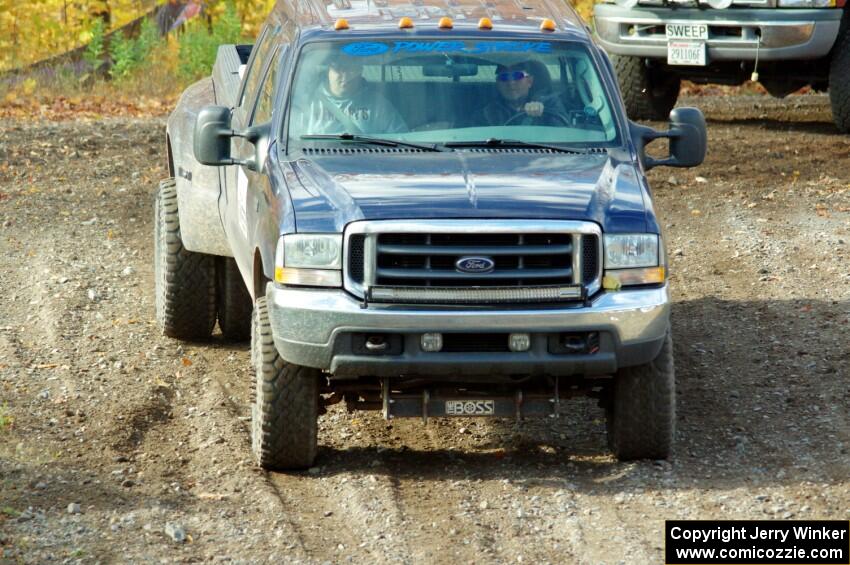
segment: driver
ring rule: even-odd
[[[379,134],[406,131],[406,127],[401,117],[389,101],[380,94],[362,77],[363,63],[340,56],[329,63],[327,74],[327,80],[322,83],[306,108],[301,108],[299,130],[305,134]]]
[[[554,122],[558,125],[564,125],[563,121],[555,119],[547,119],[547,116],[557,117],[565,115],[563,105],[555,95],[543,93],[531,94],[534,81],[534,77],[530,70],[531,65],[526,61],[511,65],[499,65],[496,70],[496,86],[499,96],[482,109],[479,123],[492,126],[510,123],[516,125],[540,125]]]

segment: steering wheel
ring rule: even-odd
[[[567,127],[571,125],[567,117],[550,109],[544,107],[542,113],[538,116],[531,116],[526,112],[522,111],[512,116],[502,124],[505,126],[511,125],[520,118],[530,117],[533,119],[541,119],[545,117],[551,118],[550,122],[558,122],[554,125],[559,125]]]

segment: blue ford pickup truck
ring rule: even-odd
[[[621,459],[667,457],[675,434],[675,385],[665,247],[644,172],[655,165],[687,167],[701,164],[706,150],[705,121],[696,108],[673,110],[667,132],[628,122],[610,61],[568,5],[538,0],[425,2],[288,0],[277,3],[254,46],[221,46],[212,76],[188,88],[167,123],[167,157],[172,178],[161,183],[156,200],[155,267],[158,323],[165,335],[185,339],[209,338],[217,321],[225,339],[250,339],[257,386],[253,412],[253,449],[261,467],[283,469],[311,466],[317,450],[317,418],[328,405],[344,401],[349,409],[381,409],[385,417],[556,417],[568,409],[567,398],[591,394],[607,410],[610,448]],[[648,157],[643,146],[660,137],[669,138],[668,157]]]

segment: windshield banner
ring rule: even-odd
[[[365,42],[350,43],[341,48],[343,52],[352,56],[364,57],[382,55],[389,52],[394,53],[445,53],[468,54],[507,53],[542,53],[547,54],[552,52],[552,44],[548,42],[487,41],[483,42],[443,41],[400,41],[391,43]]]

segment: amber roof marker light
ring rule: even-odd
[[[438,28],[443,29],[452,29],[453,27],[453,22],[451,18],[447,17],[443,16],[445,17],[441,17],[438,23]]]
[[[480,19],[478,23],[478,28],[484,30],[490,30],[493,28],[493,24],[490,18],[484,17],[480,18]]]
[[[546,32],[554,32],[556,29],[556,25],[554,21],[550,19],[544,19],[540,25],[540,30]]]
[[[334,30],[338,31],[345,30],[349,29],[349,25],[346,19],[342,18],[338,18],[334,24]]]
[[[401,17],[397,26],[401,29],[410,29],[414,27],[414,23],[410,17],[404,16],[406,17]]]

